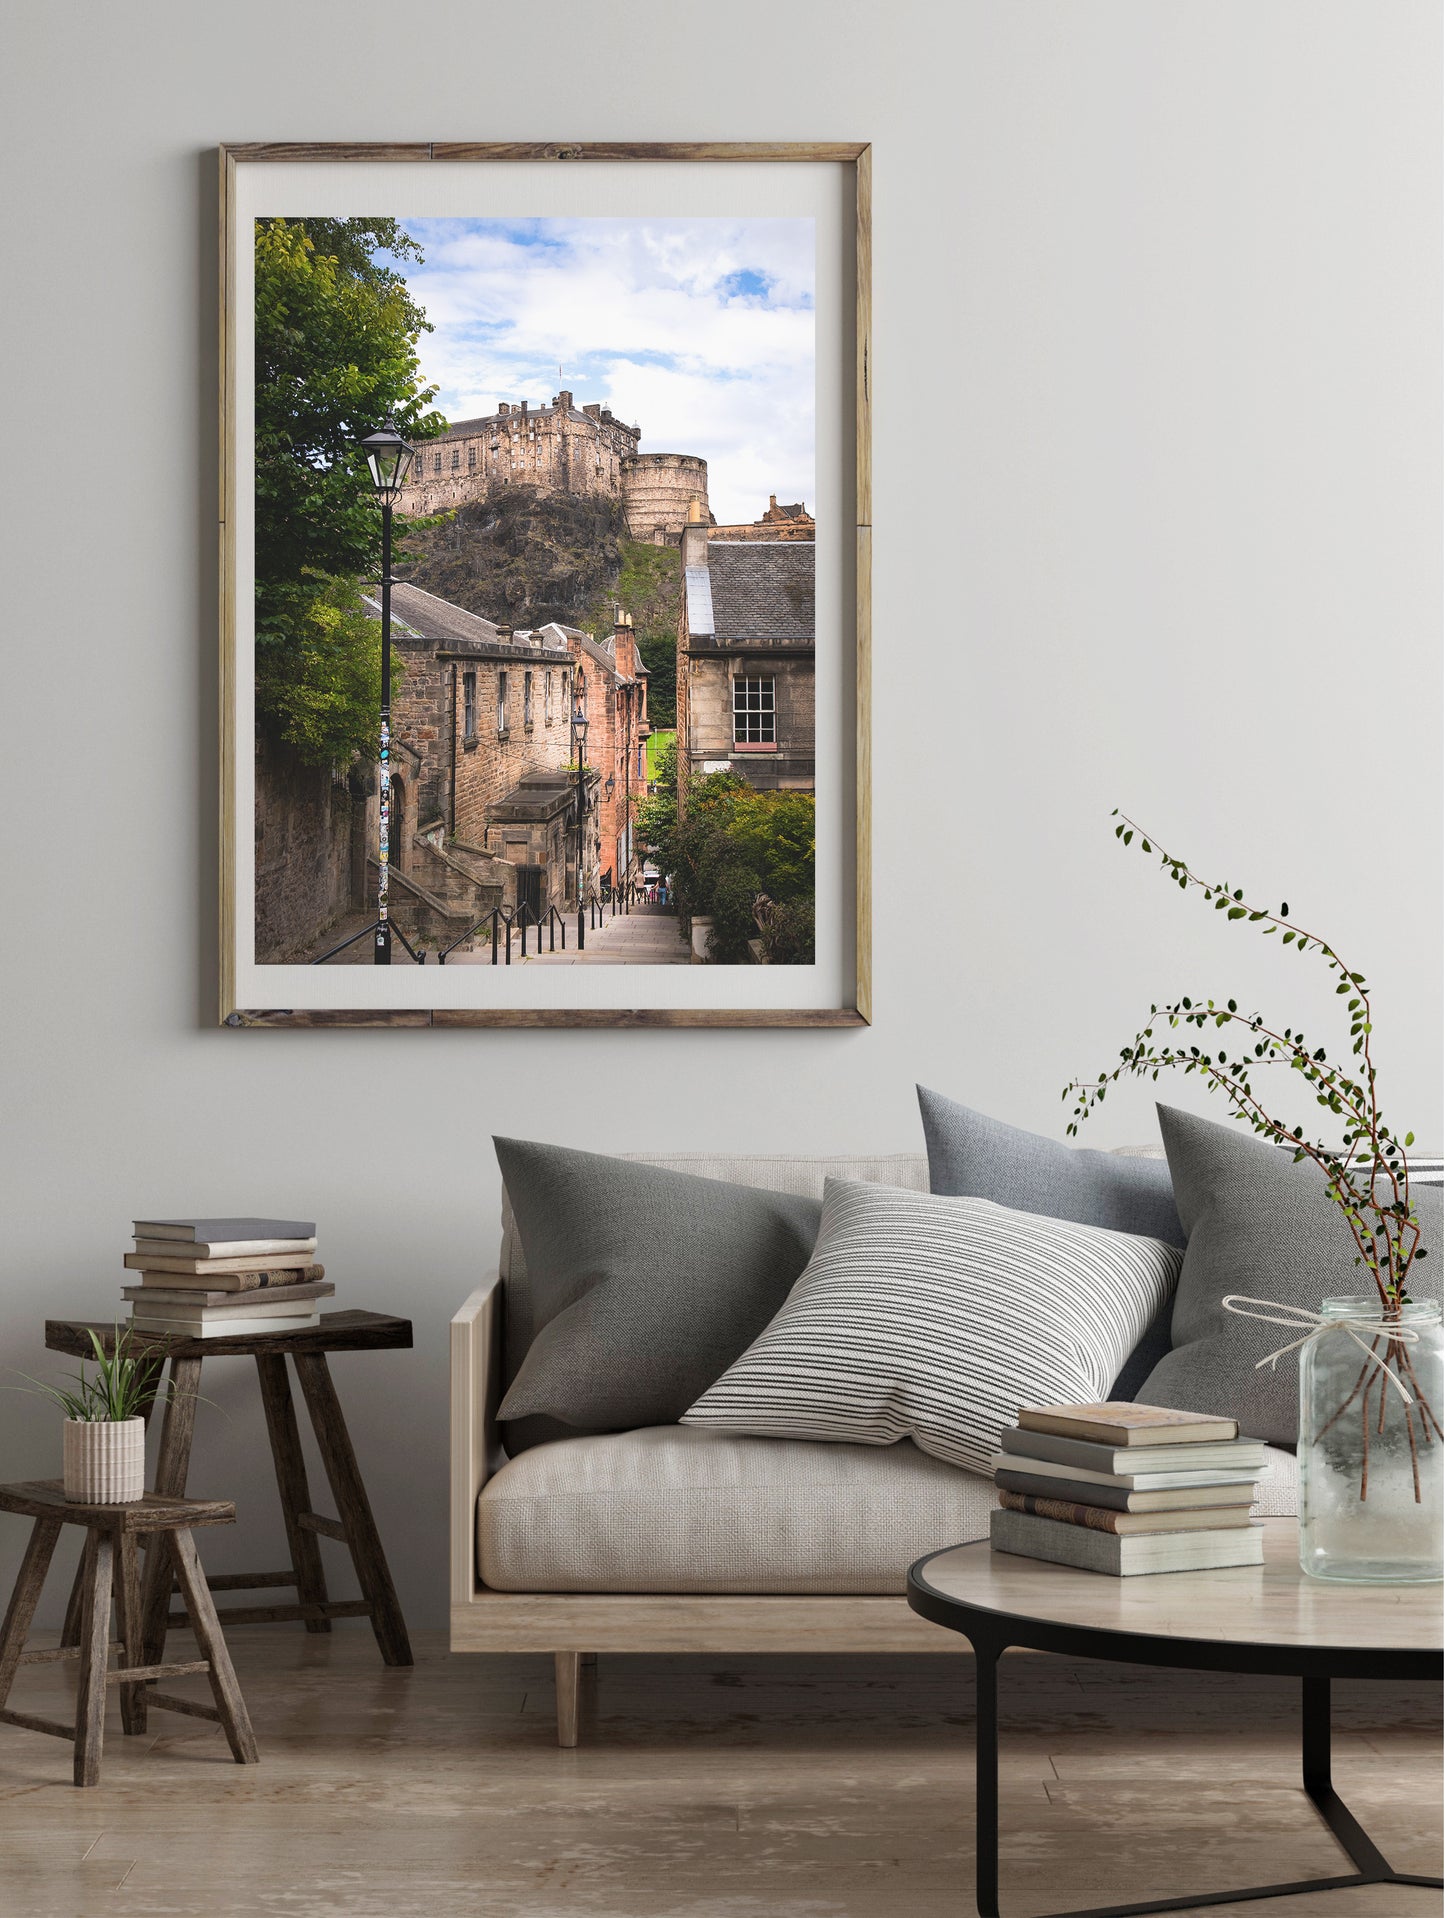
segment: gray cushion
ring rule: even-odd
[[[1230,1314],[1220,1303],[1228,1293],[1252,1296],[1315,1310],[1328,1295],[1372,1294],[1370,1277],[1355,1261],[1354,1241],[1317,1168],[1242,1128],[1213,1123],[1161,1104],[1157,1109],[1181,1219],[1189,1236],[1172,1316],[1172,1349],[1152,1370],[1136,1395],[1146,1402],[1235,1417],[1244,1433],[1280,1444],[1297,1443],[1299,1363],[1291,1353],[1272,1368],[1256,1369],[1257,1361],[1297,1336],[1288,1330]],[[1440,1188],[1412,1182],[1412,1195],[1430,1257],[1412,1271],[1411,1294],[1421,1299],[1438,1299],[1442,1213]]]
[[[997,1498],[992,1480],[924,1455],[908,1440],[884,1447],[745,1437],[681,1426],[669,1426],[539,1445],[505,1466],[483,1489],[478,1504],[478,1561],[483,1583],[496,1590],[545,1592],[902,1594],[909,1563],[930,1551],[985,1535]],[[1277,1453],[1260,1488],[1259,1511],[1291,1514],[1295,1509],[1294,1460]]]
[[[1161,1159],[1070,1147],[995,1120],[921,1086],[917,1087],[929,1165],[930,1190],[937,1194],[986,1199],[1013,1210],[1150,1237],[1181,1248],[1186,1240],[1174,1203],[1168,1163]],[[1145,1333],[1107,1395],[1112,1400],[1136,1398],[1140,1384],[1170,1347],[1168,1304]]]
[[[586,1152],[501,1138],[494,1142],[526,1257],[527,1285],[507,1293],[509,1335],[525,1353],[500,1408],[505,1446],[511,1454],[547,1435],[541,1417],[587,1433],[674,1422],[771,1319],[809,1259],[821,1211],[817,1200],[733,1185]]]

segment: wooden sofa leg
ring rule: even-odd
[[[560,1748],[575,1748],[578,1741],[580,1673],[582,1654],[576,1651],[556,1651],[554,1656],[557,1728],[557,1741]]]

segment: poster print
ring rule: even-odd
[[[819,748],[819,687],[858,686],[857,617],[819,621],[818,552],[852,553],[859,461],[821,490],[835,524],[819,526],[819,325],[838,330],[836,243],[821,252],[835,298],[819,303],[819,212],[725,187],[695,209],[611,188],[563,211],[526,209],[526,192],[497,207],[496,165],[436,198],[429,167],[362,168],[349,212],[307,179],[308,163],[270,163],[227,155],[227,491],[251,510],[227,514],[228,775],[223,797],[223,1015],[232,1023],[860,1023],[864,941],[819,894],[820,846],[858,894],[867,800],[845,755]],[[856,422],[832,420],[828,459],[857,434]],[[608,171],[621,183],[652,174],[635,163]]]

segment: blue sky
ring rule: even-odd
[[[770,496],[814,504],[814,232],[812,219],[566,219],[488,220],[416,218],[401,223],[422,245],[426,263],[401,266],[434,327],[419,346],[424,377],[440,388],[437,404],[453,420],[492,413],[500,400],[544,404],[564,385],[580,405],[598,401],[643,430],[640,451],[696,454],[708,460],[710,503],[719,521],[754,520]]]

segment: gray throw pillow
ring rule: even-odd
[[[1166,1161],[1071,1147],[1002,1123],[921,1086],[917,1087],[933,1194],[985,1199],[1013,1210],[1150,1237],[1181,1248],[1185,1243]],[[1135,1399],[1141,1383],[1170,1348],[1170,1322],[1168,1302],[1146,1332],[1109,1391],[1110,1400]]]
[[[1220,1125],[1160,1104],[1158,1114],[1179,1210],[1189,1240],[1172,1313],[1172,1349],[1153,1369],[1136,1394],[1144,1402],[1237,1418],[1243,1434],[1293,1446],[1298,1438],[1298,1359],[1292,1352],[1271,1368],[1256,1369],[1258,1361],[1299,1334],[1232,1314],[1220,1303],[1226,1294],[1252,1296],[1317,1311],[1325,1296],[1374,1294],[1368,1273],[1355,1263],[1355,1243],[1316,1166],[1239,1127]],[[1412,1268],[1411,1295],[1421,1299],[1439,1299],[1442,1196],[1439,1187],[1412,1181],[1412,1194],[1429,1258]]]
[[[526,1297],[505,1296],[505,1314],[527,1338],[526,1349],[500,1408],[504,1442],[511,1454],[567,1427],[568,1435],[673,1423],[751,1342],[775,1314],[811,1255],[822,1207],[817,1200],[736,1185],[580,1151],[498,1137],[494,1143],[526,1259]]]

